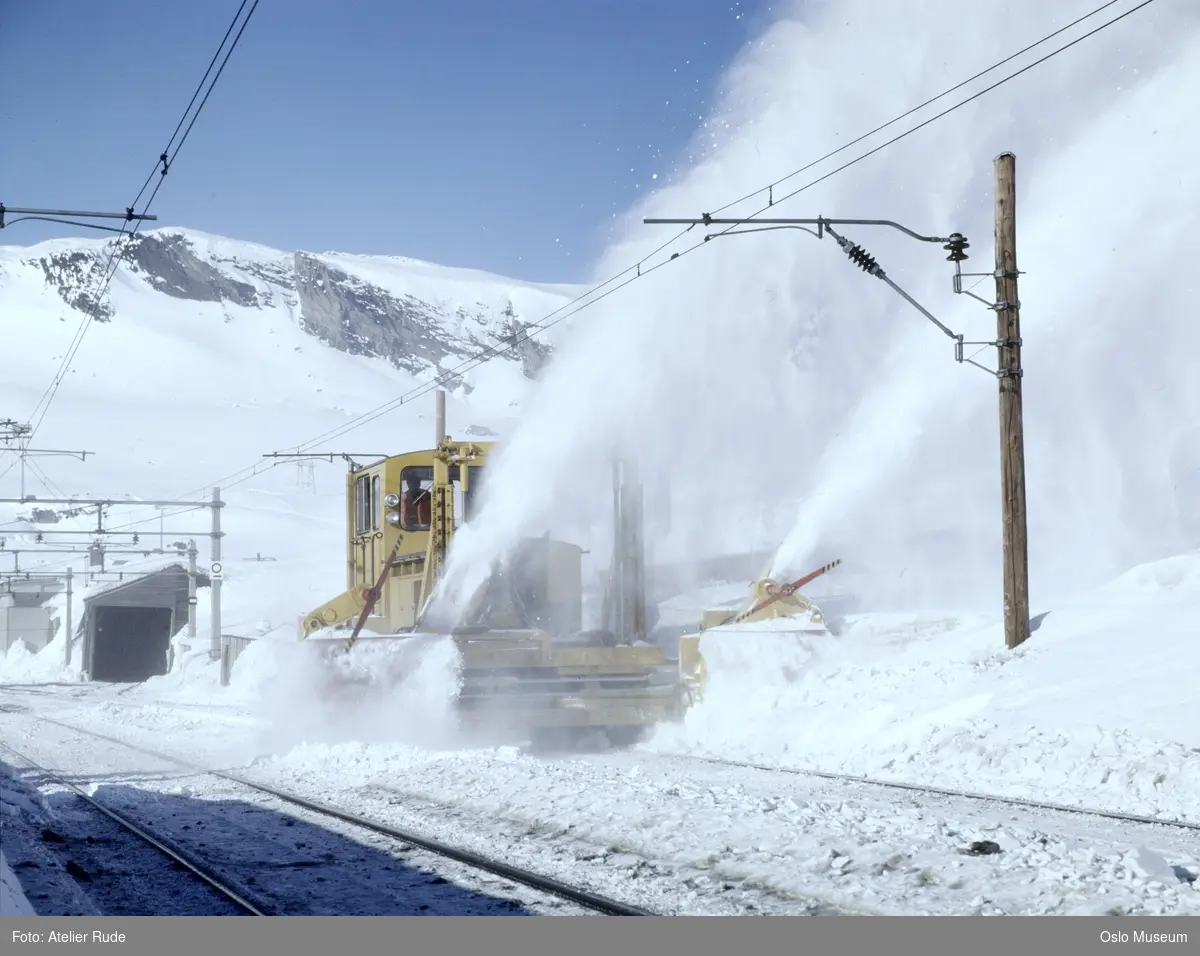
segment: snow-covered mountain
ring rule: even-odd
[[[280,251],[187,230],[172,229],[144,232],[127,241],[119,275],[123,283],[168,297],[158,308],[203,307],[221,309],[225,322],[233,321],[232,308],[286,311],[301,329],[328,345],[352,354],[381,357],[397,368],[416,374],[450,365],[480,351],[513,341],[498,357],[519,362],[525,375],[535,376],[550,352],[548,345],[520,333],[571,295],[572,288],[528,284],[470,270],[448,268],[406,258]],[[23,269],[39,276],[73,312],[94,308],[97,322],[119,321],[111,295],[92,303],[115,240],[47,242],[33,247],[4,249],[0,267],[4,272],[0,293]]]
[[[38,447],[91,451],[84,463],[61,456],[39,458],[26,472],[28,493],[177,495],[258,463],[269,453],[294,449],[381,454],[430,444],[433,398],[426,394],[434,379],[460,368],[449,379],[448,423],[454,434],[498,436],[510,425],[552,351],[554,337],[520,333],[579,295],[578,287],[542,285],[400,257],[283,251],[184,229],[161,229],[140,234],[129,247],[101,302],[91,303],[115,240],[56,239],[27,247],[0,247],[0,341],[6,369],[0,384],[0,419],[37,420],[39,403],[51,387],[89,310],[95,314],[36,435]],[[0,448],[0,495],[16,494],[19,472]],[[471,357],[494,348],[492,361],[461,369]],[[360,417],[391,402],[390,412],[357,426]],[[265,475],[254,480],[258,488],[279,484]]]

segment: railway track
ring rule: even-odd
[[[415,847],[473,869],[573,903],[591,912],[606,915],[657,915],[651,911],[612,899],[579,887],[458,847],[229,772],[203,767],[186,760],[101,733],[41,715],[24,714],[32,719],[53,725],[86,737],[107,742],[178,767],[198,776],[216,778],[272,798],[286,805]],[[36,763],[7,744],[0,743],[0,747],[9,750],[55,783],[68,789],[130,833],[159,850],[234,903],[244,912],[253,915],[270,915],[269,911],[232,887],[206,862],[175,847],[170,839],[154,833],[128,816],[103,805],[74,784]]]
[[[780,773],[862,785],[880,789],[887,789],[966,799],[982,803],[996,804],[1036,810],[1200,832],[1200,822],[1180,819],[1154,817],[1045,801],[868,777],[809,768],[787,767],[696,755],[672,754],[656,754],[655,756],[683,762],[694,762],[774,773]],[[44,717],[36,717],[80,733],[85,732],[162,759],[169,759],[182,765],[180,761],[130,744]],[[270,793],[263,785],[232,775],[209,771],[202,771]],[[51,696],[59,696],[50,692],[19,686],[0,689]]]
[[[250,901],[231,885],[210,865],[174,846],[164,837],[155,834],[129,817],[97,801],[80,787],[45,767],[27,755],[6,743],[0,742],[0,751],[7,752],[54,784],[70,792],[125,831],[154,849],[232,904],[243,915],[269,915],[269,911]]]
[[[1013,797],[940,787],[804,768],[784,767],[711,757],[670,754],[655,754],[675,760],[754,770],[767,773],[796,775],[886,789],[966,799],[983,803],[994,804],[1102,819],[1106,819],[1196,832],[1200,833],[1200,822],[1179,819],[1161,818]]]
[[[390,791],[376,774],[367,789],[347,789],[306,765],[259,783],[255,769],[210,770],[191,761],[217,766],[217,756],[178,758],[154,749],[156,740],[139,736],[149,747],[85,728],[13,701],[0,706],[31,718],[26,733],[68,753],[94,738],[166,763],[156,772],[179,777],[202,774],[214,779],[199,781],[206,815],[211,801],[227,797],[234,805],[228,817],[249,801],[288,814],[275,795],[291,796],[297,820],[334,810],[325,827],[347,831],[361,815],[418,832],[374,826],[376,844],[389,842],[381,835],[434,836],[449,844],[504,858],[585,888],[591,886],[659,912],[851,913],[880,911],[995,912],[1074,912],[1109,891],[1128,896],[1120,905],[1152,913],[1194,909],[1200,828],[1194,823],[823,771],[667,753],[645,764],[635,752],[602,757],[594,773],[583,763],[565,785],[591,787],[583,796],[635,766],[646,775],[631,794],[630,831],[608,814],[608,827],[574,813],[546,813],[521,799],[493,820],[492,797],[453,767],[433,782]],[[697,820],[697,844],[686,843],[663,821],[679,812],[679,798],[709,793],[712,808]],[[528,768],[555,795],[566,771],[551,761]],[[507,765],[497,768],[497,787],[528,786]],[[854,868],[827,871],[821,860],[836,849],[835,861],[850,860]],[[1077,881],[1067,896],[1054,876],[1058,867]],[[1137,867],[1158,867],[1162,874],[1146,886]],[[134,764],[114,749],[110,760],[127,772]],[[435,863],[429,869],[450,875],[455,867]],[[545,895],[534,908],[562,906]],[[471,886],[478,879],[467,872],[460,882]],[[584,835],[570,832],[583,819]],[[246,787],[264,796],[238,795]],[[331,785],[343,796],[326,796]]]

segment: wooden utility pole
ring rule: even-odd
[[[1015,648],[1029,638],[1028,552],[1022,398],[1022,375],[1015,218],[1015,155],[1006,151],[995,159],[995,264],[999,399],[1003,525],[1004,602],[1005,640],[1007,648]]]

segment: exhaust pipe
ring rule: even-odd
[[[636,468],[629,460],[615,459],[613,463],[614,548],[611,575],[611,628],[619,639],[631,642],[647,640],[643,498],[643,490]]]
[[[435,392],[435,410],[435,447],[440,447],[446,439],[446,419],[445,402],[446,394],[444,390],[440,389]]]

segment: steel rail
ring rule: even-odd
[[[392,838],[477,869],[553,895],[605,915],[634,916],[652,916],[657,914],[510,864],[424,836],[409,830],[392,826],[231,772],[207,768],[175,756],[157,751],[105,734],[39,715],[27,713],[33,719],[61,727],[76,733],[112,743],[157,759],[172,763],[201,775],[212,776],[276,798],[282,802]]]
[[[262,916],[269,915],[221,879],[212,867],[172,846],[129,818],[98,801],[77,785],[43,766],[5,742],[0,741],[1,747],[54,783],[71,791],[97,811],[117,824],[123,829],[155,849],[173,862],[181,866],[248,915]]]

